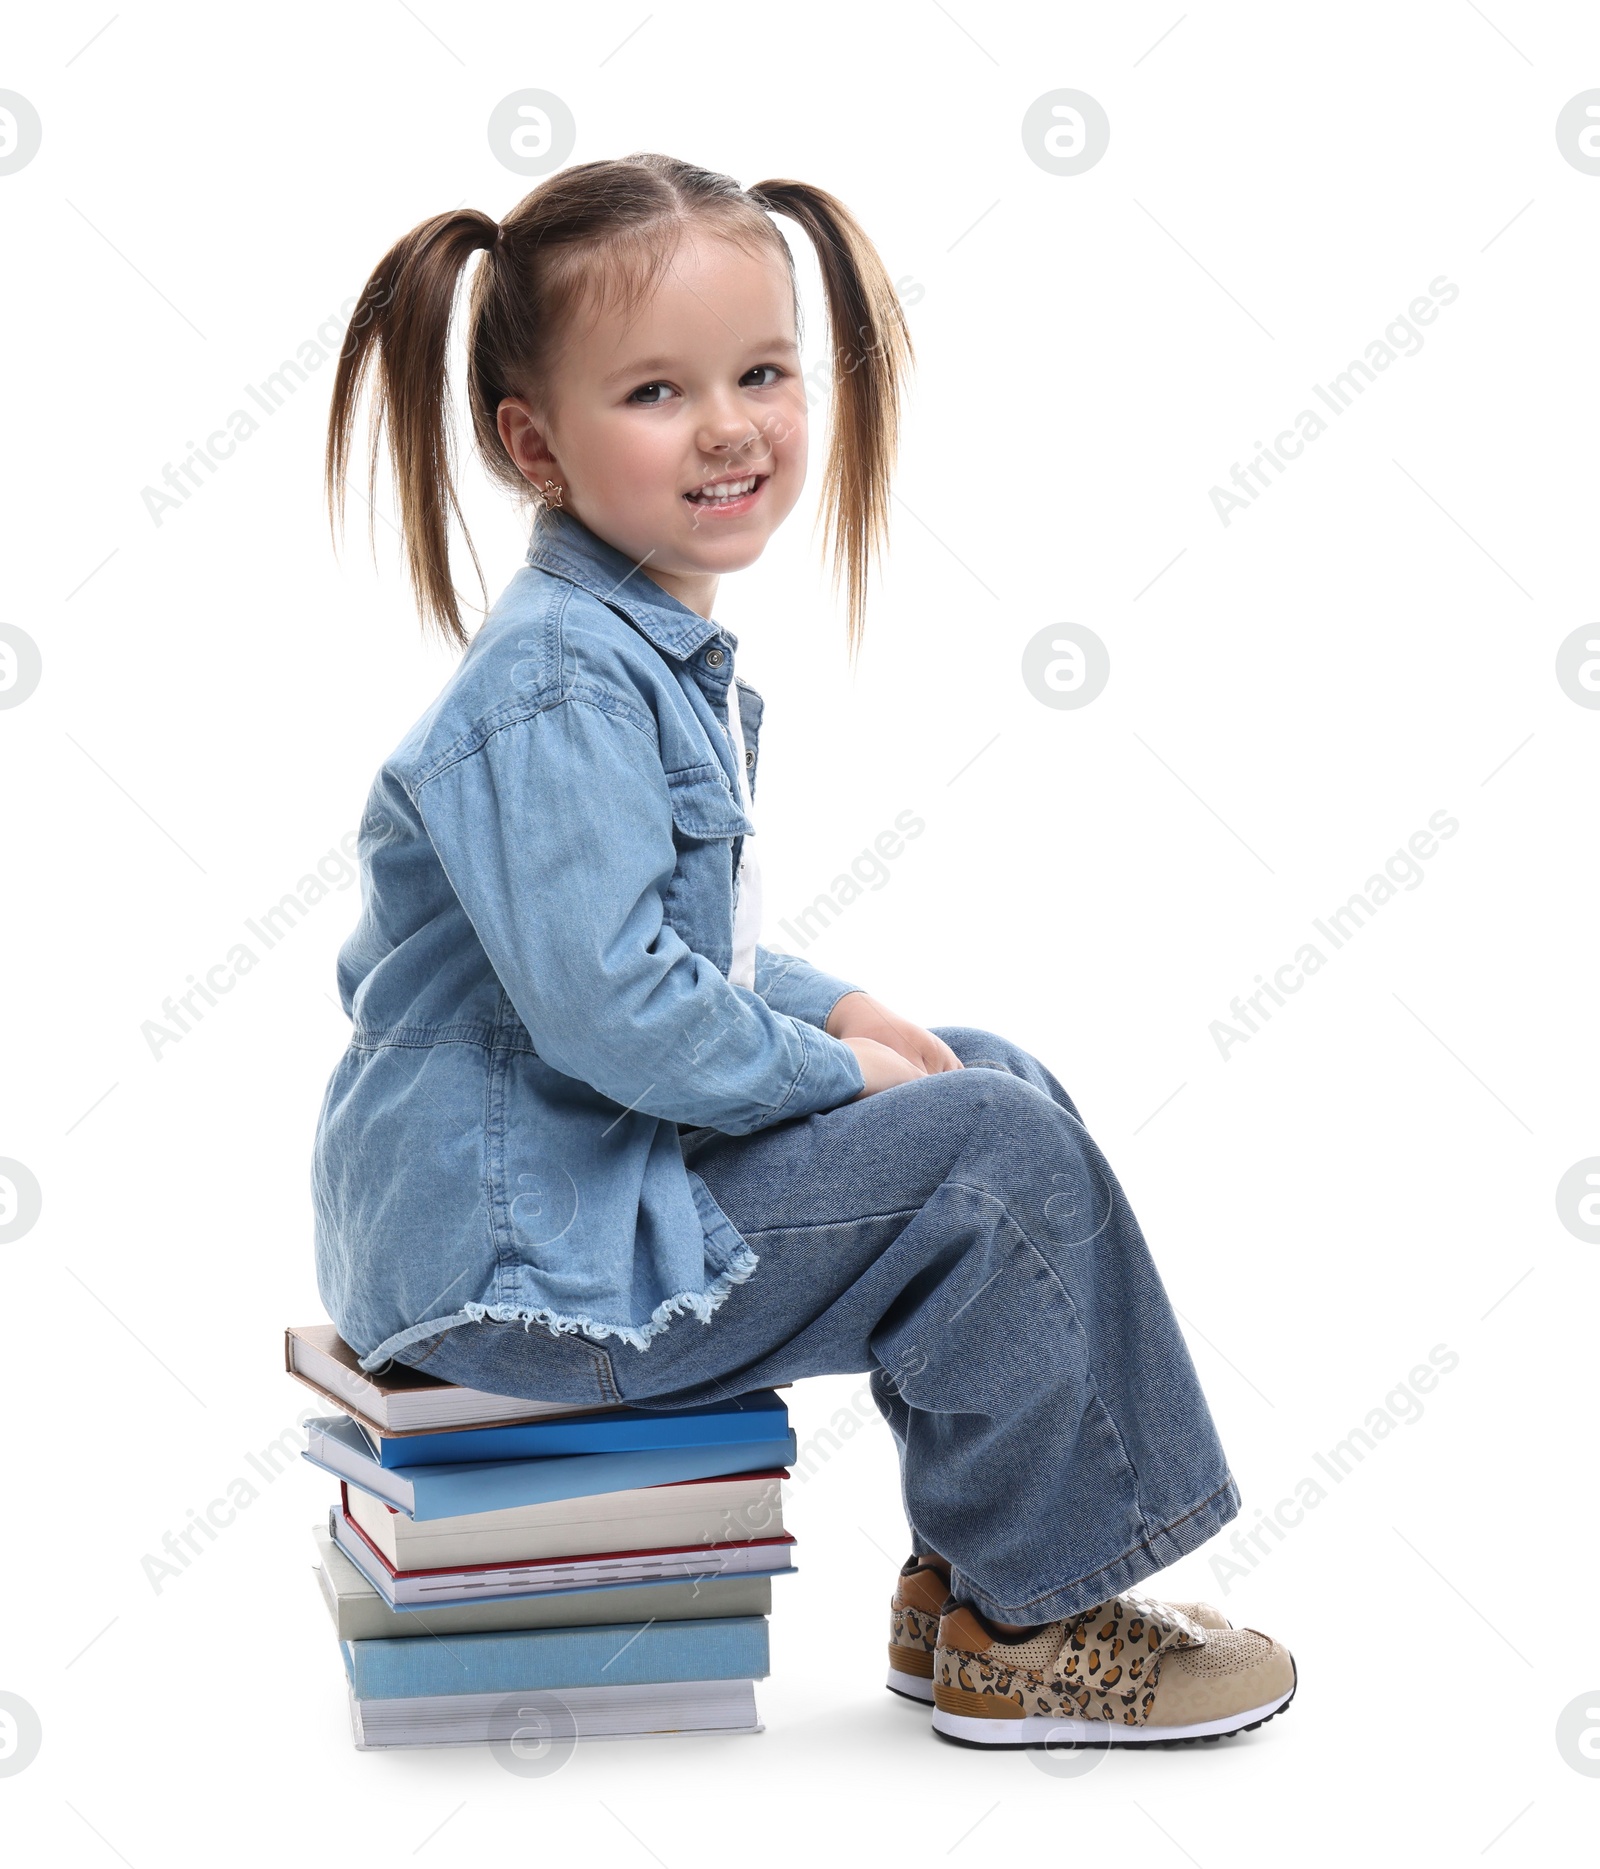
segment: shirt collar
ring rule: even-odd
[[[564,509],[546,509],[536,525],[526,562],[583,588],[623,614],[661,652],[677,659],[688,660],[709,638],[719,635],[736,650],[737,638],[719,624],[694,612],[655,583],[645,571]]]

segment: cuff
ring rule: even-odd
[[[796,1025],[804,1050],[804,1061],[784,1102],[770,1119],[771,1124],[835,1108],[856,1098],[865,1088],[865,1079],[853,1049],[808,1022],[797,1020]]]
[[[777,950],[762,948],[758,953],[757,990],[772,1008],[818,1029],[823,1028],[838,1000],[850,992],[866,990],[860,986],[824,972],[808,962]]]

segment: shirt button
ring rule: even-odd
[[[706,664],[712,668],[720,668],[726,660],[725,652],[721,649],[715,647],[708,650],[705,657]]]
[[[752,769],[755,763],[755,750],[746,748],[744,758],[746,767]]]

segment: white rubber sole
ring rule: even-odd
[[[1015,1749],[1050,1745],[1059,1748],[1150,1745],[1220,1737],[1260,1724],[1285,1708],[1296,1691],[1292,1690],[1266,1704],[1211,1721],[1179,1726],[1130,1727],[1107,1721],[1088,1721],[1068,1717],[1026,1716],[1021,1719],[993,1719],[954,1714],[935,1709],[931,1719],[934,1730],[961,1743],[997,1749]],[[1094,1737],[1077,1738],[1079,1731]]]
[[[892,1691],[905,1697],[917,1700],[925,1704],[931,1704],[933,1700],[933,1683],[931,1677],[921,1677],[891,1667],[887,1673],[886,1685]]]

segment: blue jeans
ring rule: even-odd
[[[1026,1624],[1061,1619],[1132,1587],[1206,1541],[1239,1512],[1240,1499],[1189,1355],[1139,1227],[1111,1170],[1060,1083],[1026,1051],[983,1030],[939,1029],[965,1066],[744,1136],[685,1130],[682,1150],[760,1263],[705,1324],[681,1315],[642,1352],[514,1323],[469,1322],[409,1346],[403,1361],[454,1382],[535,1399],[667,1407],[700,1403],[817,1374],[870,1372],[871,1392],[898,1445],[903,1501],[915,1548],[949,1560],[954,1593],[995,1619]]]

